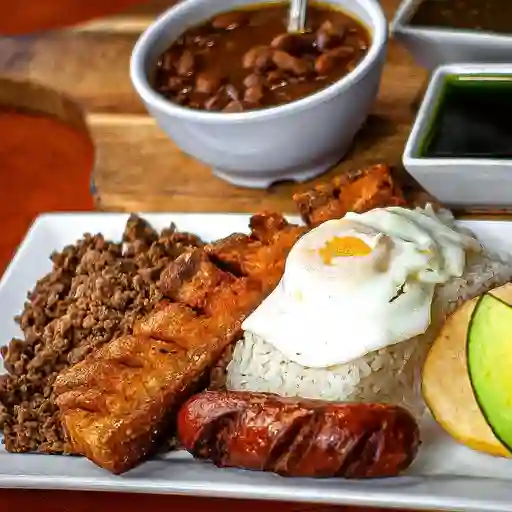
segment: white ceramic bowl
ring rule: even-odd
[[[512,161],[504,159],[470,158],[430,158],[420,156],[420,149],[436,111],[438,102],[447,75],[508,75],[512,75],[512,64],[453,64],[439,67],[433,74],[423,99],[405,147],[403,155],[403,164],[407,171],[430,193],[446,204],[452,206],[488,206],[497,207],[512,205]]]
[[[327,88],[297,101],[277,107],[239,113],[216,113],[186,108],[172,103],[154,91],[151,85],[152,77],[159,56],[171,43],[189,27],[197,24],[221,12],[255,3],[255,0],[184,0],[157,19],[142,35],[134,47],[130,68],[132,82],[150,114],[183,151],[213,167],[216,175],[234,184],[249,187],[264,188],[277,181],[286,180],[304,181],[323,172],[340,160],[346,153],[355,135],[368,115],[377,93],[386,52],[387,24],[379,4],[374,0],[329,0],[332,5],[338,6],[361,21],[370,30],[372,42],[367,55],[351,73]],[[267,4],[273,0],[262,0]]]
[[[398,8],[392,21],[390,31],[393,38],[403,44],[413,56],[418,64],[430,70],[434,70],[438,66],[457,62],[480,63],[486,62],[493,63],[512,62],[512,36],[458,29],[410,26],[409,22],[421,0],[403,0]]]

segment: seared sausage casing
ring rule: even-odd
[[[219,467],[233,467],[274,472],[285,476],[361,478],[395,476],[410,465],[416,456],[419,445],[419,428],[413,416],[401,407],[383,404],[349,403],[335,403],[318,400],[303,400],[262,393],[205,391],[189,399],[179,412],[178,423],[178,435],[183,446],[196,458],[210,460]]]

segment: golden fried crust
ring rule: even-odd
[[[181,303],[171,303],[166,306],[154,311],[135,324],[134,329],[134,334],[138,336],[151,337],[169,342],[174,343],[184,349],[188,349],[195,345],[203,342],[204,336],[208,327],[200,316],[193,310],[187,306]]]
[[[320,185],[305,193],[295,194],[293,198],[305,223],[310,227],[314,227],[328,220],[341,218],[349,211],[361,213],[378,207],[397,206],[402,206],[406,204],[401,188],[393,179],[390,168],[386,165],[380,164],[334,178],[330,183]]]
[[[219,287],[216,291],[214,299],[205,304],[203,310],[198,313],[182,303],[173,303],[152,312],[134,326],[134,334],[141,336],[155,338],[171,342],[186,350],[204,345],[206,340],[221,335],[232,323],[234,318],[244,317],[246,313],[254,308],[262,299],[261,282],[248,278],[241,278],[234,281],[231,286]]]
[[[217,356],[239,331],[239,324],[235,323],[231,331],[224,332],[222,338],[211,340],[207,350],[204,346],[188,352],[174,344],[143,337],[129,336],[118,338],[101,349],[89,360],[84,361],[58,377],[54,390],[58,395],[56,402],[62,413],[63,426],[76,453],[83,454],[98,465],[114,473],[121,473],[132,467],[154,449],[169,423],[169,415],[186,397],[195,392],[203,374],[209,366],[212,355]]]
[[[266,292],[270,292],[283,274],[287,255],[292,246],[307,231],[305,227],[289,224],[281,217],[285,224],[281,225],[275,221],[263,229],[262,225],[265,214],[252,216],[251,225],[257,224],[251,238],[245,235],[235,234],[205,247],[205,251],[212,260],[218,262],[235,274],[250,277],[261,282]],[[274,222],[281,228],[279,229],[274,228]]]
[[[86,456],[98,465],[115,473],[121,473],[131,468],[155,448],[174,420],[176,408],[195,391],[226,348],[241,336],[241,323],[277,284],[283,272],[286,255],[305,229],[289,225],[281,216],[262,214],[255,221],[252,235],[239,235],[181,255],[164,272],[161,287],[168,300],[160,303],[153,312],[136,325],[132,336],[124,336],[110,342],[81,362],[59,375],[53,387],[64,427],[74,451]]]

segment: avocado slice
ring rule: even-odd
[[[494,435],[477,402],[469,379],[466,350],[468,329],[471,317],[479,297],[466,302],[447,318],[430,349],[423,367],[421,388],[424,399],[434,418],[454,439],[470,448],[495,456],[512,457],[512,455]],[[512,300],[512,284],[491,291],[503,299]]]
[[[467,359],[470,381],[478,404],[485,418],[497,439],[510,451],[512,450],[512,307],[501,300],[489,294],[485,294],[479,300],[472,315],[468,331],[467,344]]]

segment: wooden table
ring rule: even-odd
[[[97,206],[109,210],[253,211],[265,207],[288,211],[292,210],[291,193],[306,185],[280,185],[268,191],[250,191],[230,186],[214,178],[206,167],[179,152],[146,115],[129,82],[128,75],[128,60],[131,48],[138,35],[158,11],[174,0],[154,0],[153,3],[122,16],[98,21],[75,29],[17,39],[0,38],[0,76],[28,79],[45,84],[73,97],[86,109],[92,137],[97,146],[97,159],[94,176],[96,188],[95,199]],[[347,512],[353,508],[274,503],[246,502],[140,495],[0,490],[0,512],[5,511],[36,509],[41,512],[98,512],[151,510],[157,512],[186,509],[230,512],[244,509],[248,512],[264,509],[270,512],[307,511],[332,511]],[[397,162],[413,116],[413,104],[426,78],[426,72],[414,66],[405,50],[392,43],[378,103],[351,156],[330,174],[375,161]],[[3,232],[9,234],[11,240],[21,240],[24,226],[37,211],[70,207],[69,198],[56,198],[50,173],[46,181],[32,182],[15,175],[9,177],[10,190],[30,190],[37,203],[32,202],[30,211],[17,211],[16,215],[26,215],[24,223],[15,223],[7,196],[0,197],[0,210]],[[83,176],[70,168],[67,179],[76,184],[73,204],[80,209],[93,208],[92,200]],[[0,274],[14,247],[0,244]],[[400,0],[381,0],[388,16],[394,12]]]

